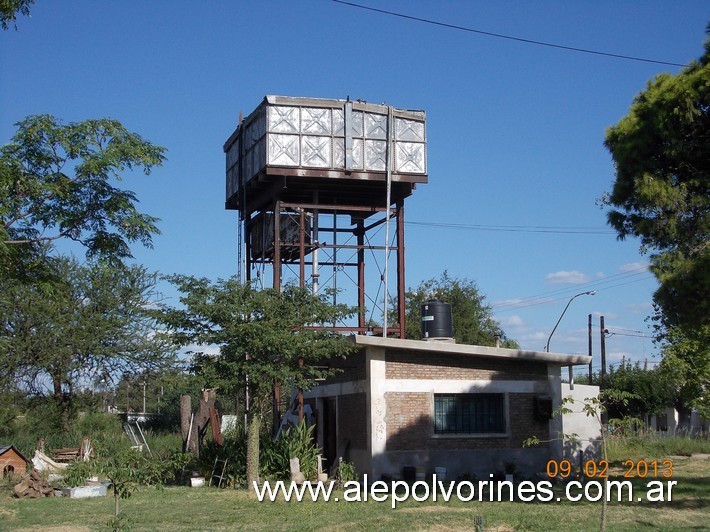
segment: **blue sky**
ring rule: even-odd
[[[407,285],[412,287],[447,270],[450,275],[475,280],[507,334],[527,349],[541,350],[565,305],[577,293],[596,289],[597,295],[579,297],[571,304],[551,342],[551,351],[587,354],[587,314],[593,313],[595,358],[599,351],[599,315],[613,334],[606,341],[608,359],[657,360],[645,318],[651,313],[651,295],[657,286],[635,241],[618,242],[594,200],[610,189],[615,171],[603,143],[605,130],[626,114],[634,96],[659,72],[678,73],[679,67],[577,52],[484,35],[381,14],[327,0],[281,1],[68,1],[37,0],[30,18],[18,19],[17,29],[0,33],[0,143],[8,142],[18,121],[31,114],[50,113],[66,121],[111,116],[154,143],[168,148],[168,162],[149,176],[127,174],[123,185],[137,193],[143,211],[162,219],[153,250],[134,247],[136,260],[159,272],[226,278],[237,272],[237,213],[224,210],[224,142],[237,125],[239,113],[249,114],[267,94],[362,100],[427,111],[429,185],[420,186],[406,204]],[[701,55],[710,6],[704,1],[538,1],[359,1],[363,5],[488,32],[595,51],[684,64]]]

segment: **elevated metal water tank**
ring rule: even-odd
[[[421,305],[421,335],[423,339],[438,338],[453,338],[453,329],[452,310],[451,305],[435,298],[430,300]]]

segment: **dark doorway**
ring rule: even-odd
[[[337,457],[337,411],[336,398],[333,397],[323,398],[322,406],[323,408],[323,437],[322,448],[324,455],[326,469],[330,470],[334,464]]]

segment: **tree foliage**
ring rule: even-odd
[[[673,385],[674,406],[679,409],[696,409],[705,419],[710,419],[710,348],[706,342],[710,336],[710,325],[706,325],[697,330],[681,330],[677,328],[671,328],[666,332],[662,347],[663,359],[661,365],[662,379],[657,382],[661,385]]]
[[[113,187],[112,180],[121,180],[123,171],[141,168],[146,174],[164,162],[164,148],[153,145],[136,134],[128,131],[116,120],[106,118],[66,124],[49,115],[29,116],[17,124],[17,132],[10,143],[0,148],[0,264],[7,274],[25,268],[42,255],[40,246],[64,238],[79,242],[86,247],[88,256],[120,260],[131,256],[128,244],[137,241],[147,246],[152,245],[152,235],[159,232],[156,226],[157,219],[138,211],[134,192]]]
[[[258,290],[233,278],[216,282],[187,276],[171,276],[170,280],[183,295],[180,300],[185,308],[179,309],[166,307],[162,309],[162,320],[169,328],[177,345],[190,346],[193,350],[195,368],[212,387],[219,386],[228,394],[235,395],[244,390],[247,382],[251,401],[247,456],[247,484],[259,479],[259,436],[263,413],[267,411],[275,385],[281,383],[306,390],[312,387],[316,380],[335,373],[328,365],[329,359],[347,356],[355,347],[343,336],[322,326],[327,323],[337,322],[353,314],[355,310],[342,305],[330,305],[325,296],[314,296],[307,289],[289,285],[280,291],[274,289]],[[215,355],[210,347],[219,348],[219,354]]]
[[[651,369],[645,369],[638,363],[627,362],[615,368],[611,367],[605,377],[604,382],[600,383],[605,390],[628,393],[628,400],[624,402],[612,402],[606,406],[610,416],[614,418],[626,418],[631,417],[643,419],[645,415],[659,414],[667,407],[674,406],[674,383],[659,367]]]
[[[710,157],[710,39],[707,39],[703,56],[677,75],[660,74],[635,99],[628,114],[607,131],[605,144],[610,151],[616,167],[616,179],[607,202],[612,208],[608,215],[608,221],[622,239],[628,236],[639,237],[644,248],[654,252],[651,258],[652,269],[661,284],[653,299],[661,310],[664,323],[670,326],[694,327],[708,323],[710,319]]]
[[[30,6],[34,4],[34,0],[0,0],[0,26],[3,30],[7,30],[11,25],[16,28],[16,23],[17,15],[30,16]]]
[[[234,395],[243,389],[248,374],[252,400],[268,402],[275,383],[287,383],[299,388],[310,389],[317,380],[332,373],[326,366],[328,360],[334,357],[343,357],[352,351],[352,345],[346,338],[330,329],[317,326],[338,321],[353,314],[352,309],[343,305],[330,306],[325,297],[313,296],[307,289],[288,285],[281,292],[273,289],[258,290],[247,284],[242,284],[235,278],[213,282],[188,276],[172,276],[168,278],[182,294],[180,300],[184,308],[163,307],[161,319],[172,333],[172,338],[178,345],[191,347],[195,366],[211,386],[217,386]],[[214,354],[215,345],[219,350],[219,355]]]
[[[703,55],[677,75],[662,74],[650,81],[646,89],[636,97],[627,116],[607,131],[605,144],[611,153],[616,167],[616,178],[611,195],[605,200],[612,208],[607,219],[622,239],[628,236],[640,237],[643,249],[652,250],[651,269],[660,283],[654,298],[658,336],[663,345],[664,368],[677,384],[678,408],[697,407],[707,412],[708,368],[708,347],[710,339],[710,37]]]
[[[16,279],[7,280],[0,295],[0,352],[3,362],[0,372],[0,382],[13,382],[29,392],[42,395],[49,387],[64,429],[68,428],[73,413],[73,399],[78,388],[89,385],[98,378],[111,378],[127,371],[165,366],[173,361],[172,351],[164,336],[157,333],[154,320],[149,316],[148,307],[155,303],[156,276],[137,266],[119,268],[103,263],[80,265],[75,259],[61,258],[56,260],[52,280],[39,283],[26,283]]]
[[[493,317],[490,307],[485,303],[485,296],[480,293],[475,282],[467,279],[461,279],[450,277],[446,271],[437,279],[433,278],[422,282],[416,289],[407,291],[405,295],[406,301],[406,337],[410,339],[421,339],[420,321],[421,305],[433,297],[451,305],[454,333],[454,337],[458,343],[462,344],[492,346],[496,344],[496,338],[500,339],[502,347],[518,348],[517,343],[507,337]]]

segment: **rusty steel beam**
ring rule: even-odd
[[[335,205],[323,204],[301,203],[291,203],[283,202],[282,207],[295,210],[299,208],[310,210],[316,210],[329,212],[334,211],[346,213],[351,212],[370,212],[372,213],[383,212],[386,210],[380,207],[376,207],[352,205]]]
[[[406,313],[405,304],[405,277],[404,242],[404,201],[399,201],[396,209],[397,217],[396,233],[397,245],[397,282],[398,304],[399,337],[403,339],[406,337],[405,328]]]
[[[359,221],[356,236],[357,234],[357,257],[358,279],[358,323],[359,327],[364,328],[366,323],[365,310],[366,297],[365,290],[365,258],[364,235],[364,221]]]

